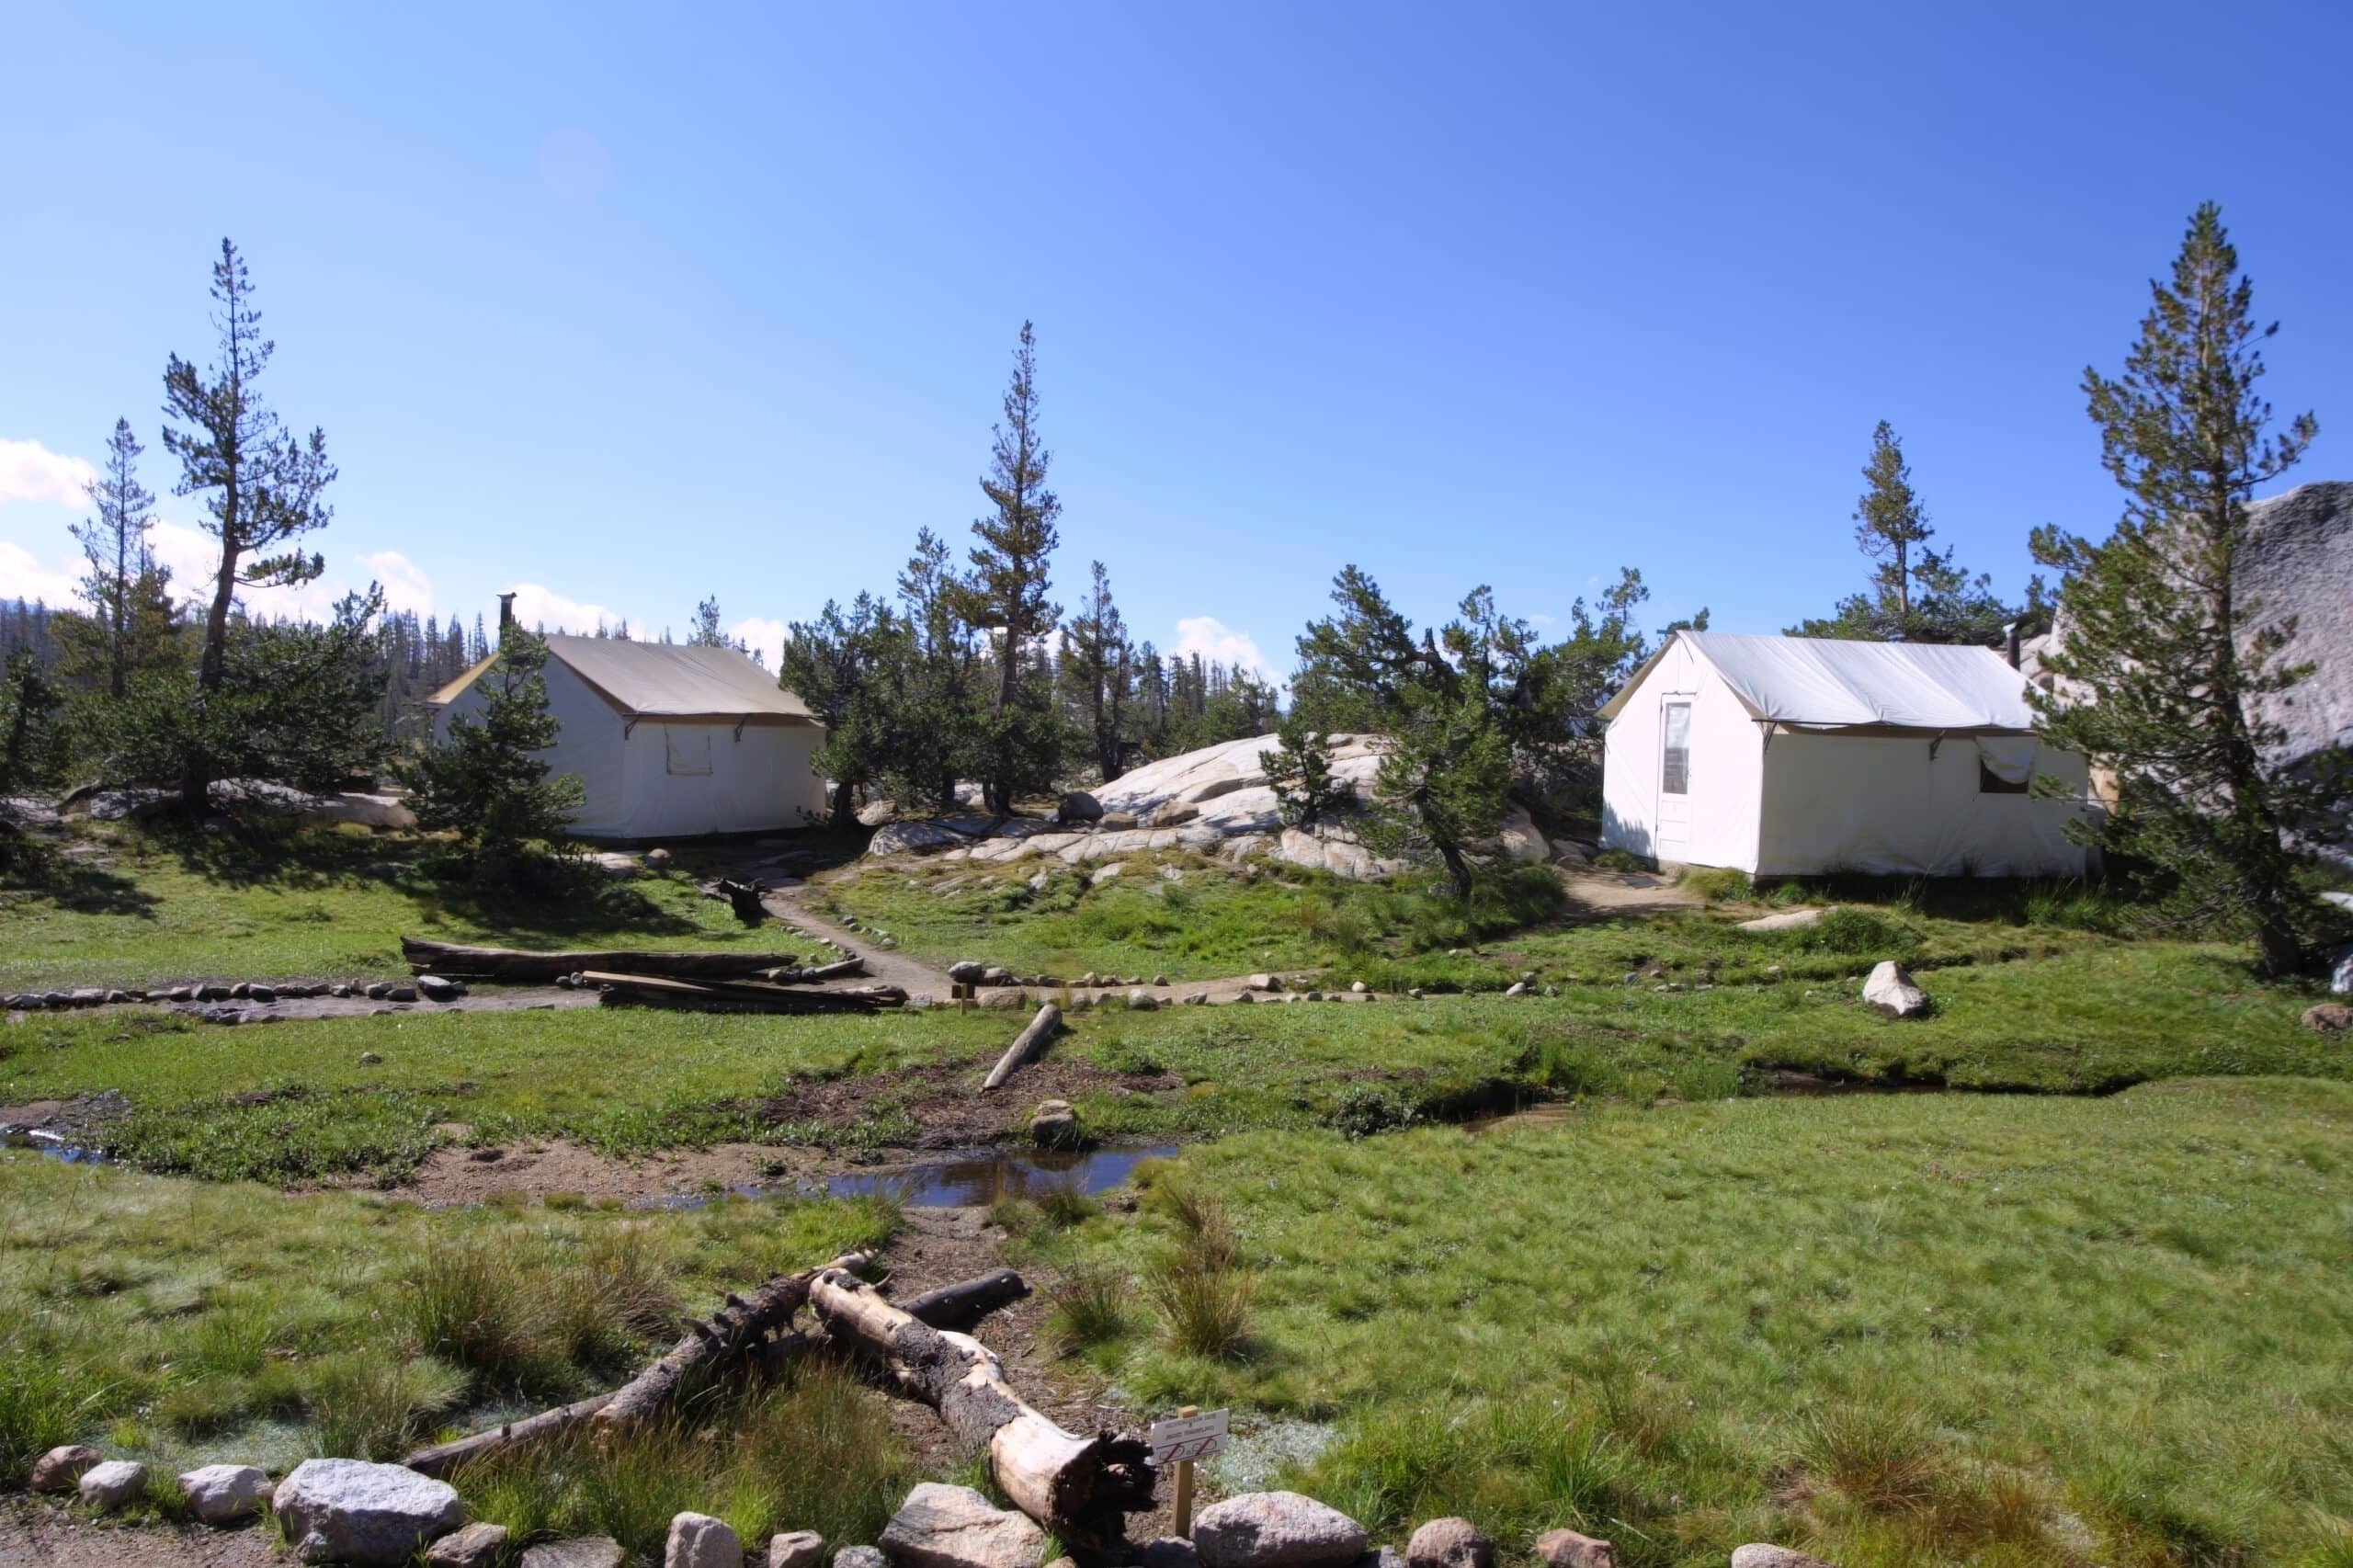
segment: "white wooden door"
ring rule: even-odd
[[[1659,794],[1654,820],[1657,825],[1655,858],[1664,861],[1684,861],[1690,853],[1692,835],[1690,739],[1692,705],[1688,699],[1669,699],[1663,701],[1660,724],[1661,754],[1658,762]]]

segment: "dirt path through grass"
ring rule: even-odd
[[[196,1527],[113,1526],[77,1517],[59,1506],[19,1495],[0,1506],[0,1568],[261,1568],[287,1562],[274,1551],[276,1536],[266,1523],[226,1531]]]

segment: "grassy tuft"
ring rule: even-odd
[[[1733,868],[1688,868],[1677,878],[1677,884],[1711,903],[1746,903],[1756,901],[1756,890],[1747,872]]]

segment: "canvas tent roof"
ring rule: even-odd
[[[1814,639],[1684,631],[1677,633],[1723,678],[1756,719],[1805,728],[1896,728],[1953,732],[2029,733],[2035,725],[2023,676],[2000,654],[1983,647]],[[1604,719],[1614,718],[1664,648],[1600,711]]]
[[[561,661],[621,713],[633,718],[735,720],[815,723],[814,717],[797,695],[778,687],[775,676],[735,650],[560,634],[545,637],[551,657]],[[450,702],[487,669],[492,661],[486,658],[429,699],[436,706]]]

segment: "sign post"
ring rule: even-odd
[[[1222,1409],[1203,1413],[1190,1405],[1182,1407],[1175,1418],[1153,1423],[1148,1431],[1151,1461],[1154,1466],[1173,1465],[1174,1488],[1173,1502],[1175,1532],[1181,1538],[1191,1538],[1195,1460],[1213,1456],[1227,1445],[1230,1411]]]

